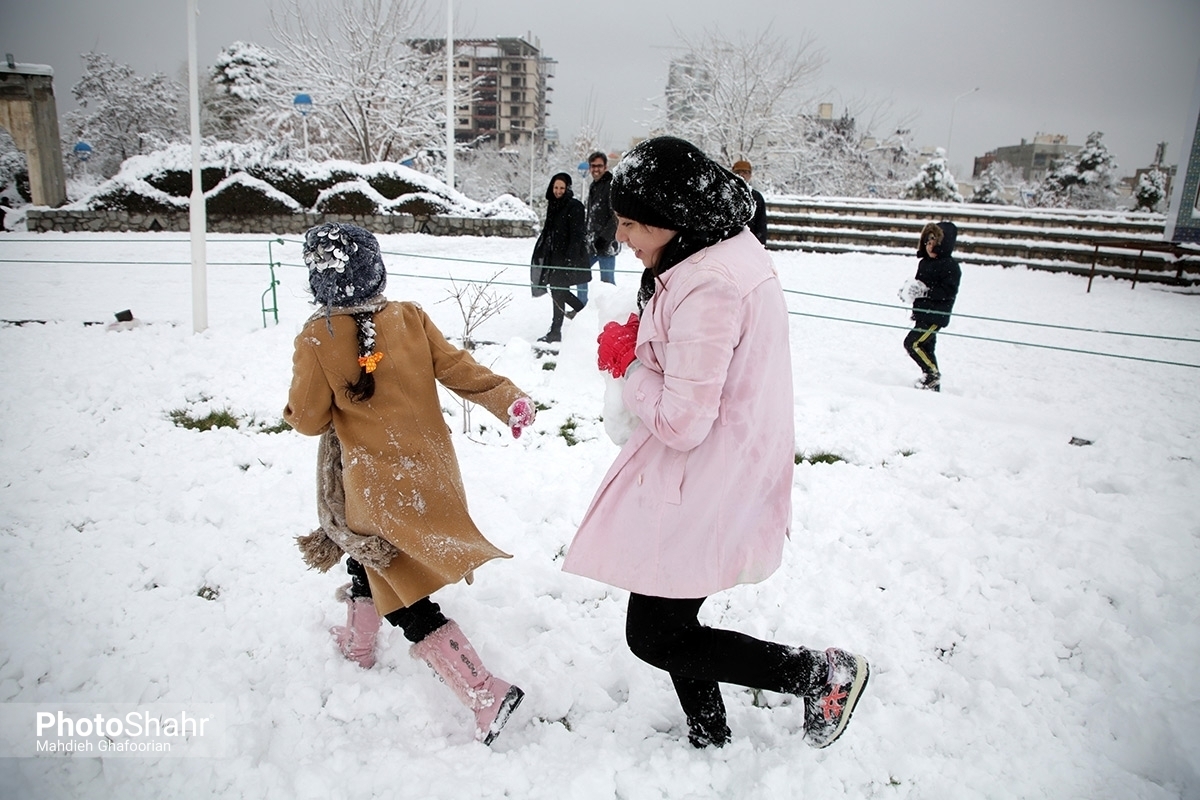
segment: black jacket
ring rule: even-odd
[[[582,203],[576,199],[569,187],[561,199],[553,196],[553,184],[556,179],[566,178],[568,187],[571,179],[564,172],[552,177],[545,194],[548,202],[545,223],[534,247],[532,263],[551,268],[542,270],[540,284],[558,287],[572,286],[582,283],[590,282],[591,276],[585,238],[585,211]],[[552,267],[571,267],[576,269],[556,269]]]
[[[603,256],[616,255],[620,247],[619,243],[615,240],[617,223],[611,207],[611,195],[612,173],[607,171],[599,180],[593,181],[589,189],[586,212],[587,250],[590,255]]]
[[[751,193],[754,199],[755,205],[754,215],[748,225],[750,230],[762,244],[766,245],[767,237],[767,223],[766,206],[764,198],[757,190],[751,189]]]
[[[922,247],[926,238],[923,234],[919,253],[922,257],[919,263],[915,278],[927,287],[927,295],[914,300],[912,317],[917,328],[927,328],[933,324],[943,328],[948,327],[961,280],[961,269],[959,264],[952,256],[957,236],[957,228],[953,223],[942,221],[935,226],[941,231],[942,241],[936,246],[937,258],[929,258]]]

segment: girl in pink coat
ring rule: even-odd
[[[728,683],[802,696],[805,704],[805,740],[814,747],[826,747],[842,734],[870,671],[864,658],[834,647],[823,652],[761,641],[740,633],[700,625],[697,613],[708,596],[739,584],[763,581],[778,568],[790,526],[794,443],[792,383],[787,310],[778,277],[765,250],[745,226],[755,207],[746,184],[684,140],[661,136],[635,146],[614,169],[610,200],[618,221],[617,239],[629,246],[644,266],[636,314],[626,323],[609,322],[599,337],[599,367],[624,380],[623,403],[640,421],[600,485],[566,557],[564,569],[631,591],[625,638],[635,656],[669,673],[689,725],[689,740],[695,747],[722,746],[731,738],[719,684]]]

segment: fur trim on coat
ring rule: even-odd
[[[303,558],[310,568],[326,572],[340,561],[344,552],[366,566],[379,570],[385,570],[399,551],[393,544],[377,536],[356,534],[346,526],[345,492],[343,484],[342,449],[335,431],[331,427],[322,434],[318,446],[317,473],[317,507],[320,526],[308,535],[295,537]]]

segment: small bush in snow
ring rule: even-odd
[[[1094,131],[1087,138],[1086,144],[1079,151],[1057,163],[1034,193],[1034,204],[1043,207],[1091,209],[1110,209],[1115,207],[1115,190],[1117,163],[1101,140],[1103,133]]]
[[[1135,210],[1157,211],[1166,196],[1166,174],[1157,168],[1141,175],[1135,191]]]
[[[947,165],[943,151],[940,147],[931,159],[923,165],[919,174],[906,184],[903,194],[904,199],[929,200],[962,203],[964,199],[958,190],[957,184]]]

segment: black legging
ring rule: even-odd
[[[704,626],[698,622],[698,611],[707,598],[691,599],[669,599],[632,593],[629,600],[626,629],[627,644],[635,656],[669,673],[692,732],[692,744],[724,743],[729,737],[719,683],[731,683],[754,688],[799,695],[804,693],[823,678],[825,666],[812,657],[811,651],[759,640],[741,633]]]
[[[935,353],[936,343],[936,336],[940,326],[932,325],[927,328],[916,327],[908,333],[904,341],[904,346],[909,355],[927,375],[938,374],[939,370]]]
[[[393,611],[384,617],[390,624],[400,628],[406,639],[413,643],[421,641],[448,621],[446,617],[441,613],[439,605],[425,597],[408,606]],[[351,597],[372,597],[366,571],[361,563],[352,558],[347,557],[347,571],[351,578]]]

